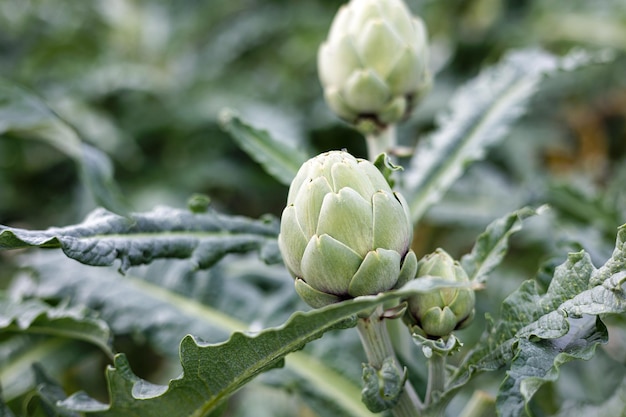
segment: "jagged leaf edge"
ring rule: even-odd
[[[465,255],[461,259],[461,264],[472,282],[479,284],[483,284],[488,280],[488,275],[503,259],[508,249],[508,240],[511,235],[521,230],[523,220],[535,215],[539,215],[545,211],[547,206],[542,206],[536,209],[528,207],[524,207],[495,220],[489,224],[484,232],[479,235],[470,253]]]
[[[150,263],[153,259],[164,258],[190,259],[192,268],[209,268],[228,253],[240,253],[257,250],[263,260],[269,263],[275,263],[280,261],[276,240],[278,226],[275,219],[254,220],[241,216],[226,215],[211,211],[199,214],[185,210],[166,207],[158,207],[152,211],[133,214],[130,218],[118,215],[102,208],[94,210],[83,222],[75,225],[38,231],[0,226],[0,249],[17,249],[26,247],[61,248],[66,256],[88,265],[97,266],[111,266],[118,258],[121,262],[120,271],[125,272],[132,266]],[[154,244],[161,234],[160,245]]]
[[[49,305],[40,300],[35,299],[25,300],[12,300],[0,294],[0,305],[5,307],[0,309],[0,331],[39,334],[60,337],[87,342],[99,347],[105,353],[113,359],[112,340],[112,334],[106,323],[98,318],[90,317],[90,313],[86,308],[67,307],[63,305],[55,307]]]
[[[172,295],[173,290],[146,279],[146,274],[150,274],[150,270],[146,270],[137,275],[134,269],[125,277],[117,276],[115,271],[108,268],[91,268],[85,265],[73,264],[71,274],[77,277],[74,281],[80,288],[80,276],[87,278],[94,274],[93,282],[104,283],[101,275],[106,270],[115,276],[116,288],[122,287],[120,292],[124,295],[126,289],[135,287],[142,291],[147,291],[145,302],[138,306],[133,302],[132,318],[141,322],[154,311],[159,311],[145,326],[133,327],[134,331],[141,333],[158,352],[171,358],[178,355],[178,345],[184,334],[177,338],[175,355],[164,346],[158,333],[162,331],[169,335],[171,326],[186,329],[188,333],[205,335],[221,341],[233,332],[246,330],[250,324],[238,320],[204,303],[200,304],[196,299],[184,298],[178,294]],[[281,373],[277,387],[297,392],[310,405],[309,401],[320,401],[338,411],[339,416],[363,417],[369,415],[360,400],[360,386],[324,360],[306,352],[296,352],[290,354]],[[44,269],[53,282],[56,282],[51,268],[67,270],[68,266],[58,265],[63,253],[39,251],[33,254],[25,255],[29,265],[33,265],[32,259],[51,259],[43,264],[36,262],[36,269]],[[205,325],[181,326],[185,320],[168,321],[166,312],[161,310],[163,306],[155,305],[149,298],[154,298],[177,306],[180,315],[192,320],[202,321]],[[116,322],[124,321],[128,314],[119,315],[110,313],[102,316],[109,324],[113,331],[127,332],[127,326],[120,329]],[[20,283],[17,296],[36,297],[54,297],[55,292],[35,292]],[[75,300],[73,295],[63,292],[59,299],[67,298],[80,305],[92,305],[92,300],[81,298]],[[92,297],[86,294],[101,294],[98,289],[90,286],[88,292],[80,291],[81,296]],[[203,280],[209,277],[202,272],[201,276],[194,275],[194,280]],[[293,291],[287,273],[283,278],[287,279],[285,285]],[[176,271],[184,270],[183,265],[174,265]],[[151,268],[161,269],[156,263]],[[269,381],[265,379],[261,382],[265,385]],[[299,389],[306,384],[306,390]],[[333,380],[332,386],[327,382]],[[295,381],[303,382],[297,385]],[[101,304],[96,300],[95,305]]]
[[[131,407],[140,402],[139,408],[147,405],[147,409],[133,409],[132,415],[157,417],[159,412],[169,413],[166,404],[170,401],[176,402],[176,391],[182,389],[188,391],[189,378],[202,374],[210,375],[211,371],[200,372],[198,368],[200,360],[189,360],[190,355],[199,355],[206,359],[206,363],[217,362],[215,371],[221,373],[220,377],[224,379],[224,361],[215,360],[222,351],[233,354],[236,361],[247,360],[262,350],[266,340],[279,340],[278,348],[270,350],[267,358],[245,367],[245,371],[242,376],[234,375],[234,379],[222,380],[220,390],[210,393],[189,409],[188,416],[202,416],[214,409],[225,399],[259,374],[282,364],[285,356],[300,349],[307,343],[320,337],[326,332],[335,329],[356,326],[356,314],[367,312],[384,302],[443,287],[451,287],[449,282],[430,277],[424,277],[408,283],[401,289],[378,295],[360,297],[312,311],[294,313],[283,326],[268,329],[253,335],[237,332],[233,333],[228,341],[217,344],[206,344],[189,335],[182,340],[180,349],[183,373],[180,378],[172,380],[168,386],[157,386],[142,380],[133,374],[123,353],[115,357],[115,366],[107,369],[107,378],[109,382],[111,405],[99,403],[80,391],[58,405],[70,410],[81,412],[96,412],[103,416],[114,416],[121,412],[129,412],[127,408],[117,409],[112,407]],[[281,338],[291,332],[296,332],[296,337],[286,341]],[[245,343],[251,348],[246,352],[242,351],[238,343]],[[201,382],[204,388],[209,386],[206,380],[196,379],[190,382]],[[186,412],[176,405],[178,413]],[[116,387],[122,387],[122,392],[115,391]]]
[[[507,318],[502,316],[497,323],[487,314],[487,328],[476,347],[469,352],[462,363],[453,375],[440,400],[449,400],[450,396],[467,383],[472,376],[479,372],[496,370],[514,360],[519,350],[519,339],[537,340],[556,339],[566,334],[570,329],[567,316],[579,317],[585,314],[597,315],[612,312],[605,310],[601,311],[586,310],[573,303],[571,299],[567,300],[552,308],[552,312],[542,315],[527,325],[512,332],[508,328],[504,329],[512,334],[505,334],[501,341],[493,346],[487,346],[488,341],[494,339],[497,335],[501,326],[505,324]],[[573,299],[577,297],[583,297],[599,287],[607,283],[607,291],[613,291],[619,289],[624,293],[622,301],[622,311],[626,311],[626,292],[621,286],[626,280],[626,225],[622,225],[618,230],[615,251],[602,267],[595,270],[587,253],[583,251],[570,254],[565,262],[557,268],[555,272],[569,264],[578,268],[592,267],[588,280],[588,289],[571,297]],[[539,295],[536,280],[527,280],[503,302],[503,309],[507,304],[512,305],[521,297],[530,297],[529,303],[540,305],[539,300],[548,294]],[[543,333],[536,331],[535,324],[540,321],[546,322],[551,314],[561,315],[563,319],[550,333]],[[472,361],[474,356],[478,356],[479,360]],[[563,304],[571,302],[562,309]],[[582,261],[583,265],[576,265]]]
[[[576,360],[590,360],[594,355],[598,344],[605,344],[608,340],[608,330],[597,316],[593,324],[582,337],[577,337],[567,344],[557,343],[560,339],[552,340],[545,339],[534,342],[525,338],[518,338],[517,353],[513,360],[504,380],[501,385],[496,400],[496,408],[500,417],[517,417],[521,416],[531,399],[541,386],[548,382],[553,382],[558,379],[561,366],[568,362]]]
[[[246,123],[230,109],[224,109],[220,114],[220,122],[222,129],[226,131],[250,157],[260,164],[264,169],[267,172],[284,185],[289,185],[295,176],[300,167],[308,158],[306,154],[298,149],[291,147],[284,143],[280,142],[270,135],[268,131],[257,129]]]
[[[450,101],[450,108],[439,115],[437,119],[438,129],[419,142],[404,176],[404,194],[407,199],[414,224],[420,219],[429,207],[437,202],[471,162],[484,158],[487,149],[503,139],[512,124],[524,114],[528,102],[537,89],[538,83],[546,76],[560,70],[569,71],[591,63],[600,63],[610,61],[613,57],[604,52],[593,55],[579,51],[575,51],[564,57],[557,57],[542,50],[531,49],[511,52],[499,63],[482,71],[479,75],[459,88]]]

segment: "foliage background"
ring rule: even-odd
[[[258,217],[266,213],[280,216],[288,189],[271,178],[235,144],[219,125],[219,112],[226,107],[236,109],[246,121],[311,154],[343,147],[359,157],[367,154],[361,137],[339,121],[325,107],[316,72],[316,52],[341,1],[290,2],[285,0],[140,1],[114,0],[86,2],[31,0],[2,0],[0,10],[0,75],[35,92],[86,140],[110,156],[121,193],[132,211],[146,211],[158,205],[184,207],[193,193],[209,194],[213,206],[223,212]],[[511,252],[478,300],[477,324],[461,335],[469,345],[481,333],[483,313],[497,314],[500,301],[524,280],[563,261],[567,251],[585,248],[599,265],[611,255],[617,226],[626,222],[626,6],[622,0],[582,1],[443,0],[406,3],[425,20],[431,36],[435,84],[430,94],[400,131],[400,140],[410,147],[434,127],[435,115],[445,108],[452,91],[512,49],[539,47],[561,54],[576,48],[595,50],[610,48],[615,55],[614,61],[547,79],[523,119],[512,128],[506,141],[473,166],[416,228],[414,248],[419,257],[441,246],[457,257],[469,251],[476,236],[491,220],[524,205],[551,204],[550,213],[529,221],[524,230],[513,239]],[[0,224],[35,229],[78,223],[98,204],[82,182],[76,163],[57,149],[26,132],[3,132],[3,124],[13,116],[2,113],[0,102]],[[229,258],[210,271],[190,273],[177,261],[133,269],[129,273],[249,323],[264,327],[280,324],[295,309],[306,309],[293,293],[290,277],[280,268],[262,267],[248,258]],[[106,303],[54,276],[117,276],[114,269],[95,269],[41,255],[29,256],[28,263],[43,266],[36,295],[58,302],[81,303],[107,319],[114,333],[115,350],[128,353],[135,373],[159,383],[177,374],[178,341],[187,332],[215,341],[224,339],[226,334],[207,330],[193,317],[159,318],[173,328],[165,332],[157,320],[148,323],[150,302],[142,313],[125,306],[126,315],[107,314]],[[555,411],[564,400],[602,401],[625,375],[626,339],[621,320],[613,319],[610,344],[601,349],[593,362],[566,365],[559,383],[543,387],[535,401],[538,415]],[[64,341],[46,367],[70,392],[80,387],[103,399],[102,370],[109,359],[97,349],[85,344]],[[268,395],[290,399],[278,410],[266,409],[267,415],[310,415],[319,408],[284,389],[283,375],[273,371],[232,399],[229,414],[244,416]],[[310,345],[308,349],[358,381],[362,353],[352,332],[338,332]],[[0,289],[27,285],[21,252],[0,252]],[[480,377],[476,385],[494,391],[503,375]],[[306,387],[293,376],[293,392],[306,392]],[[0,341],[15,343],[13,338],[0,334]],[[162,312],[163,303],[152,307]]]

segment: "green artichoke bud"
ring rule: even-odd
[[[322,44],[318,52],[318,71],[328,105],[338,116],[355,125],[366,133],[384,128],[401,120],[409,115],[414,105],[430,84],[430,75],[428,69],[428,50],[426,29],[421,19],[412,15],[402,0],[352,0],[347,4],[341,7],[333,20],[327,40]]]
[[[427,293],[411,296],[408,300],[407,313],[405,317],[413,331],[431,338],[441,338],[449,335],[455,330],[466,326],[473,320],[475,300],[474,291],[469,287],[460,287],[440,288]],[[424,276],[430,276],[458,283],[469,283],[469,278],[459,263],[452,258],[448,253],[441,249],[437,249],[434,253],[427,255],[419,262],[416,280]]]
[[[414,276],[417,268],[417,258],[410,248],[412,237],[412,227],[405,200],[400,194],[394,193],[380,171],[369,161],[356,158],[344,151],[331,151],[313,158],[303,164],[290,186],[286,207],[282,214],[280,231],[278,242],[285,265],[295,279],[296,290],[307,303],[316,308],[358,296],[378,294],[404,284]]]

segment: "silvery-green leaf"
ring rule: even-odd
[[[489,224],[486,229],[478,238],[470,253],[462,257],[461,264],[463,268],[471,280],[477,283],[483,283],[487,281],[488,275],[503,259],[508,249],[508,241],[510,236],[521,229],[523,220],[531,216],[541,213],[545,208],[543,206],[537,209],[523,208],[496,220]]]
[[[80,224],[65,227],[36,231],[0,226],[0,249],[13,249],[29,247],[60,248],[69,257],[86,264],[97,266],[112,265],[118,258],[121,262],[120,270],[125,271],[131,266],[144,264],[160,258],[190,259],[192,267],[208,268],[228,253],[238,253],[258,250],[262,258],[270,262],[280,261],[276,240],[278,231],[277,222],[269,220],[254,220],[239,216],[231,216],[210,212],[199,214],[184,210],[162,207],[149,212],[133,214],[129,217],[123,217],[101,209],[95,210]]]
[[[134,375],[124,355],[118,355],[113,366],[106,372],[112,403],[103,405],[80,391],[59,404],[64,409],[104,416],[130,415],[155,417],[176,415],[181,416],[198,416],[205,415],[218,407],[223,400],[261,373],[285,365],[285,361],[296,370],[315,366],[299,350],[307,343],[321,336],[329,330],[350,327],[356,324],[355,315],[373,308],[387,301],[438,288],[442,284],[441,280],[422,279],[413,281],[401,289],[376,296],[361,297],[305,313],[297,312],[282,326],[268,329],[254,335],[235,332],[226,343],[207,344],[191,336],[184,337],[180,346],[183,374],[165,386],[151,384]],[[355,415],[366,416],[372,415],[359,401],[346,404],[348,410]]]
[[[489,148],[504,139],[511,125],[517,121],[525,111],[528,103],[543,78],[560,70],[572,70],[592,63],[605,61],[606,57],[600,55],[594,56],[576,53],[563,57],[558,57],[540,50],[528,50],[511,53],[504,58],[502,62],[481,72],[477,77],[461,87],[451,99],[450,109],[438,118],[439,129],[420,141],[406,172],[404,186],[406,190],[405,196],[409,202],[413,221],[418,221],[431,206],[440,200],[453,183],[459,178],[470,163],[483,158]]]
[[[242,148],[246,152],[263,167],[266,171],[283,184],[288,185],[291,183],[301,165],[306,161],[307,157],[302,151],[277,140],[270,135],[267,131],[257,129],[247,124],[231,111],[227,109],[222,112],[220,116],[222,128],[232,136]]]
[[[583,251],[570,254],[566,262],[557,267],[547,292],[540,295],[536,281],[526,281],[504,301],[499,319],[490,323],[479,344],[470,352],[452,378],[445,396],[449,395],[465,383],[472,374],[497,369],[510,363],[511,367],[498,395],[497,405],[500,415],[508,417],[519,417],[534,394],[544,383],[556,380],[561,364],[573,360],[587,359],[592,356],[598,344],[606,342],[606,329],[599,317],[605,314],[622,314],[626,312],[626,294],[623,285],[626,280],[626,224],[618,229],[615,251],[602,267],[596,269],[591,262],[589,255]]]
[[[105,322],[100,319],[94,318],[92,313],[84,308],[60,306],[54,307],[36,299],[24,300],[14,299],[0,295],[0,330],[8,332],[45,335],[84,341],[96,345],[111,357],[113,356],[111,344],[111,333]]]

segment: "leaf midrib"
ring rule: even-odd
[[[431,194],[430,190],[437,185],[437,179],[442,178],[451,166],[459,165],[460,154],[467,148],[468,144],[472,142],[474,137],[490,122],[490,119],[497,110],[504,107],[510,100],[509,97],[515,96],[517,92],[531,86],[540,80],[540,76],[526,76],[519,80],[510,87],[500,96],[500,100],[497,100],[487,108],[484,114],[466,136],[463,140],[459,141],[460,146],[454,148],[450,156],[446,159],[444,164],[439,165],[428,175],[424,179],[421,183],[427,185],[421,187],[417,193],[415,193],[411,199],[410,208],[413,224],[417,223],[423,215],[431,203],[423,197]]]

